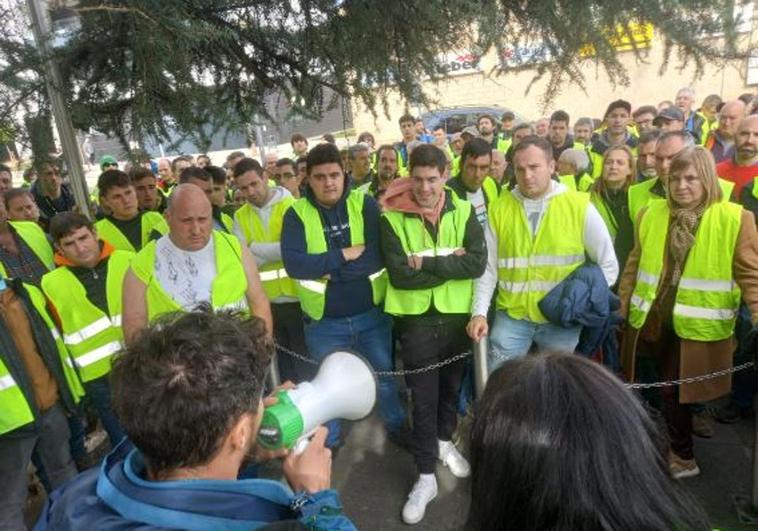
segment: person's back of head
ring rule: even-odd
[[[265,370],[272,353],[262,320],[255,318],[243,318],[228,312],[215,313],[205,304],[192,313],[170,314],[144,331],[126,351],[115,359],[110,377],[114,410],[129,438],[143,455],[151,478],[159,479],[169,476],[175,469],[201,467],[216,458],[231,430],[247,416],[250,426],[248,444],[254,446],[256,437],[253,425],[261,404]]]
[[[478,405],[471,436],[472,489],[469,527],[474,530],[511,529],[520,531],[555,530],[608,530],[621,531],[686,529],[691,530],[709,529],[707,518],[692,496],[671,477],[668,466],[665,440],[637,397],[619,380],[599,365],[572,354],[548,354],[509,361],[491,375],[483,397]]]

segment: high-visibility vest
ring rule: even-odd
[[[648,205],[649,202],[656,199],[661,199],[661,197],[651,191],[658,181],[657,176],[640,183],[635,184],[630,187],[628,193],[628,202],[630,214],[632,221],[636,223],[637,216],[642,208]],[[722,201],[727,202],[730,198],[735,185],[734,183],[725,179],[718,178],[718,183],[722,192]]]
[[[510,147],[512,143],[512,139],[504,139],[500,137],[498,137],[495,150],[496,149],[504,154],[507,152]]]
[[[537,231],[533,236],[523,205],[511,194],[506,194],[490,209],[488,221],[498,241],[498,289],[496,301],[497,308],[506,311],[510,317],[543,324],[547,320],[539,309],[538,303],[545,295],[585,262],[585,249],[583,241],[585,220],[589,201],[589,194],[578,192],[565,192],[551,198]]]
[[[733,333],[740,301],[740,292],[733,277],[733,259],[741,222],[742,206],[727,202],[721,202],[712,205],[706,209],[698,227],[694,244],[689,252],[678,284],[673,313],[674,332],[682,339],[702,341],[715,341],[729,338]],[[665,199],[651,202],[640,223],[639,236],[641,252],[636,282],[630,302],[629,322],[635,329],[641,329],[656,298],[666,253],[666,245],[670,220],[670,210]]]
[[[583,173],[579,179],[578,186],[577,184],[576,175],[559,175],[558,178],[559,182],[563,183],[571,191],[587,192],[595,182],[588,173]]]
[[[424,257],[449,256],[457,249],[462,248],[466,230],[466,225],[473,212],[472,205],[468,202],[457,198],[456,194],[450,194],[455,209],[443,213],[439,222],[436,242],[429,234],[422,219],[418,216],[409,215],[395,211],[383,213],[401,243],[406,256],[414,255]],[[442,285],[427,289],[396,289],[389,280],[385,302],[385,312],[395,315],[419,315],[425,313],[432,303],[438,312],[448,314],[469,314],[473,292],[473,279],[446,280]]]
[[[27,397],[0,354],[0,435],[7,433],[34,421],[36,408],[29,402],[33,397]],[[78,403],[85,393],[79,378],[69,363],[69,355],[54,324],[47,312],[45,297],[39,289],[31,285],[24,284],[33,305],[48,327],[55,341],[65,382],[56,381],[59,386],[66,385],[74,401]]]
[[[247,281],[241,257],[241,244],[236,236],[213,230],[212,234],[216,266],[216,276],[212,283],[211,296],[211,305],[215,310],[228,309],[247,311],[248,305],[246,297]],[[131,270],[147,287],[147,306],[149,322],[166,313],[181,311],[185,311],[162,287],[154,273],[154,268],[156,252],[156,241],[151,241],[132,259]]]
[[[590,202],[593,204],[603,220],[608,230],[612,240],[615,241],[618,231],[618,222],[614,215],[608,207],[606,202],[600,194],[593,190],[590,194]]]
[[[651,192],[651,191],[658,181],[658,177],[654,177],[640,183],[637,183],[631,186],[628,191],[628,203],[630,215],[633,222],[636,223],[638,215],[641,209],[648,205],[649,202],[655,199],[659,199],[661,197]]]
[[[54,269],[54,252],[43,230],[35,222],[25,221],[12,221],[8,223],[15,229],[17,234],[30,248],[44,266],[51,270]],[[8,276],[5,266],[0,261],[0,276],[4,277]]]
[[[106,278],[106,296],[109,312],[105,313],[88,299],[86,289],[68,267],[60,267],[44,276],[41,285],[42,289],[57,311],[60,318],[63,341],[71,356],[70,361],[78,371],[82,382],[88,382],[106,375],[110,372],[112,356],[123,348],[123,335],[121,323],[123,280],[134,254],[130,252],[115,250],[108,259]]]
[[[328,251],[322,219],[316,207],[306,198],[301,198],[294,202],[291,207],[304,225],[307,253],[312,254],[320,254]],[[303,312],[315,320],[320,320],[323,316],[326,299],[326,292],[328,280],[324,279],[307,280],[295,279],[295,291],[300,301]],[[366,195],[353,189],[347,197],[347,208],[351,239],[351,246],[365,244],[364,234],[363,205]],[[383,302],[386,292],[387,277],[386,269],[382,268],[367,276],[371,284],[373,304],[378,305]]]
[[[486,201],[488,206],[498,199],[499,193],[497,182],[490,176],[486,176],[482,182],[481,188],[483,193],[486,197]],[[465,192],[462,197],[457,191],[449,187],[447,188],[457,196],[460,200],[467,200]],[[462,182],[462,178],[458,177],[456,181],[460,182],[459,186],[465,190],[465,187]]]
[[[220,212],[220,221],[228,233],[233,234],[233,227],[234,221],[232,217],[225,212]]]
[[[156,212],[149,211],[141,213],[141,244],[140,249],[136,249],[116,225],[106,218],[100,220],[95,223],[95,228],[100,238],[107,242],[116,249],[125,251],[136,252],[145,247],[149,241],[151,232],[155,229],[162,234],[167,234],[169,230],[168,226],[162,215]]]
[[[241,228],[245,238],[246,245],[256,242],[261,243],[275,243],[280,242],[284,215],[287,210],[294,202],[294,198],[287,196],[273,206],[267,228],[264,228],[262,220],[254,208],[248,202],[235,212],[235,219]],[[282,260],[263,265],[259,269],[259,275],[265,291],[270,300],[274,299],[283,295],[288,296],[295,296],[295,288],[285,269]]]
[[[558,175],[558,181],[566,186],[569,191],[577,192],[577,188],[575,179],[573,175]]]

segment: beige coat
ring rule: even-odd
[[[742,296],[750,311],[754,326],[758,321],[758,235],[754,216],[749,212],[743,211],[734,257],[733,277],[742,291]],[[732,367],[735,344],[733,337],[725,340],[709,342],[681,340],[680,361],[680,377],[684,378],[697,376]],[[696,383],[683,385],[680,389],[680,403],[688,403],[711,400],[729,393],[731,388],[731,375]],[[619,284],[619,296],[621,300],[621,311],[623,318],[627,318],[630,299],[635,286],[641,252],[638,234],[635,234],[635,246],[628,259]],[[635,377],[634,371],[636,351],[639,330],[627,325],[621,347],[621,359],[624,372],[631,382]],[[661,278],[665,278],[669,263],[665,258]]]

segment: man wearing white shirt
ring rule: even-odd
[[[124,279],[123,298],[123,327],[125,340],[129,342],[150,322],[166,313],[193,310],[200,302],[209,302],[215,309],[228,308],[247,310],[265,321],[267,328],[271,331],[271,313],[268,301],[262,287],[255,261],[248,248],[242,245],[235,236],[212,230],[212,213],[210,201],[204,192],[194,184],[181,184],[173,190],[165,216],[170,229],[169,233],[157,241],[152,241],[136,255]]]
[[[522,140],[514,150],[513,157],[517,186],[511,194],[506,194],[491,207],[485,229],[488,257],[485,273],[476,281],[470,321],[467,328],[468,335],[476,342],[489,332],[487,314],[493,293],[496,289],[496,311],[490,338],[492,348],[489,361],[490,373],[508,359],[526,355],[534,341],[540,351],[557,351],[572,352],[578,343],[581,327],[564,328],[549,322],[539,310],[538,303],[546,294],[585,262],[585,256],[599,265],[609,286],[614,283],[618,275],[618,264],[609,233],[598,212],[590,202],[588,194],[573,192],[551,178],[555,168],[551,145],[547,140],[533,136]]]

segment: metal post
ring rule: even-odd
[[[40,55],[44,59],[45,69],[44,76],[54,118],[63,150],[63,155],[66,161],[73,193],[80,212],[90,218],[89,198],[81,153],[76,137],[67,106],[62,93],[62,78],[57,64],[53,61],[49,42],[50,32],[50,26],[43,0],[26,0],[30,13],[33,33]]]
[[[756,417],[755,428],[755,435],[753,453],[753,470],[752,481],[751,504],[751,508],[754,514],[758,514],[758,395],[756,395],[754,399],[753,406]]]
[[[278,352],[276,352],[272,357],[267,374],[267,379],[271,390],[277,388],[281,383],[281,379],[278,364]]]
[[[254,119],[254,127],[255,141],[258,148],[261,160],[261,164],[265,167],[265,141],[259,115],[256,114],[253,119]]]
[[[479,341],[473,342],[474,373],[475,387],[475,395],[477,399],[482,396],[485,388],[488,376],[487,358],[488,356],[488,338],[485,334]]]

